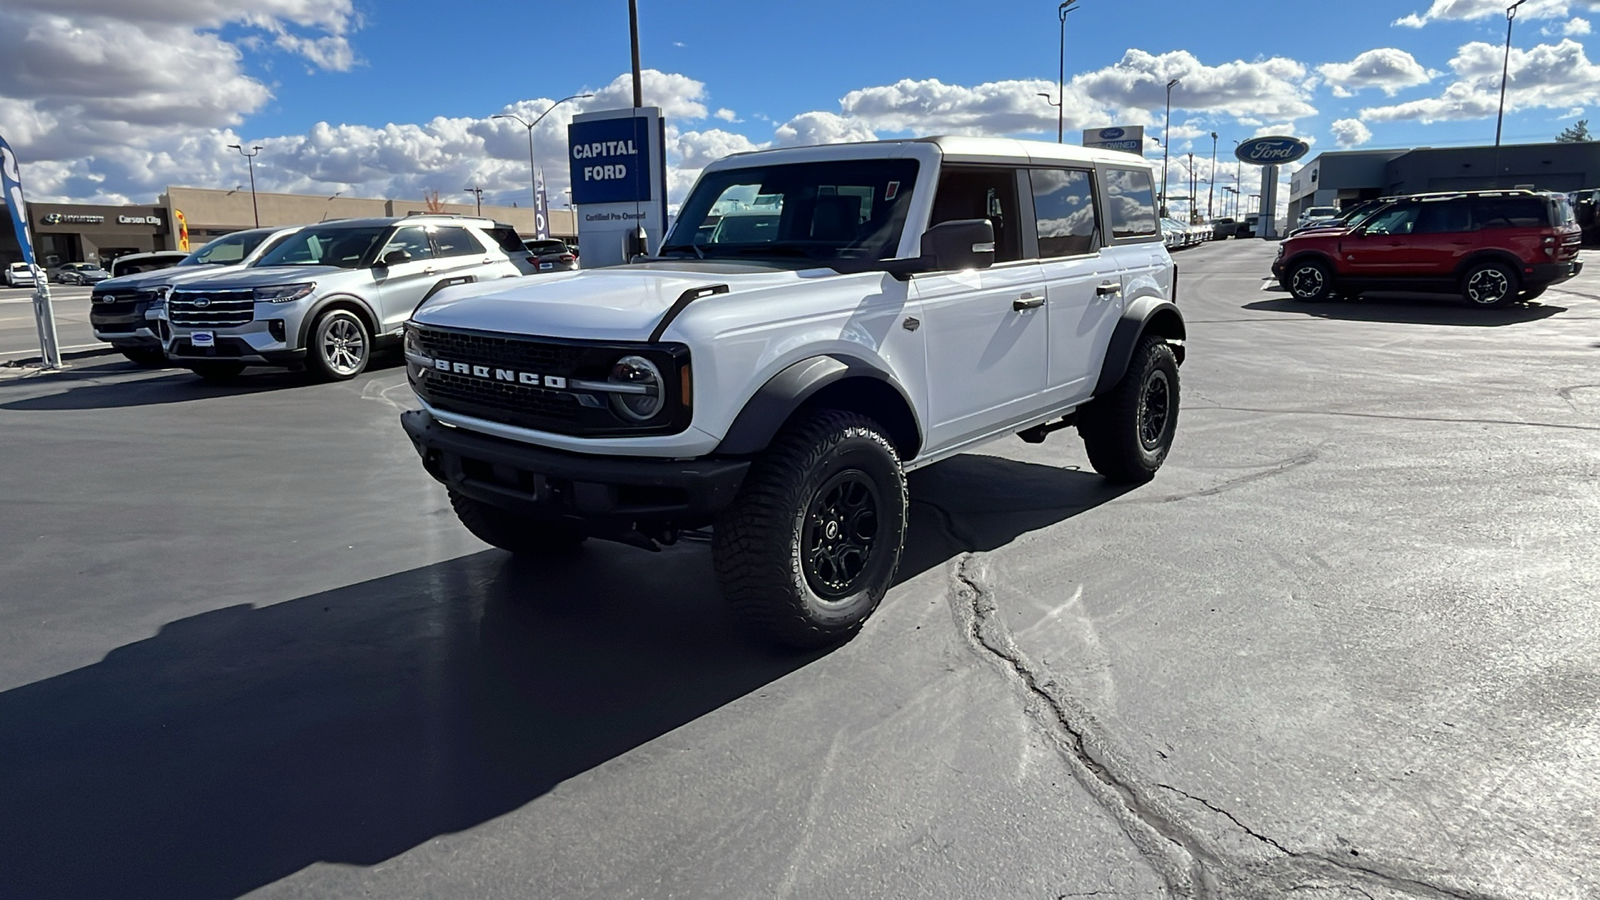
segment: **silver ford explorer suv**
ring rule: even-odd
[[[162,331],[161,309],[169,289],[177,284],[212,277],[252,263],[284,237],[296,230],[297,226],[252,229],[229,234],[211,241],[168,268],[115,277],[95,285],[91,298],[90,323],[96,338],[107,342],[136,364],[153,367],[165,365],[164,341],[171,336]]]
[[[757,631],[790,645],[811,646],[847,638],[863,625],[893,582],[908,525],[906,472],[1012,434],[1032,443],[1075,426],[1094,470],[1115,481],[1139,484],[1154,477],[1174,443],[1186,326],[1177,306],[1177,270],[1161,242],[1151,165],[1136,155],[1014,140],[951,137],[764,151],[730,157],[705,167],[657,256],[634,264],[445,290],[415,311],[404,338],[408,375],[421,407],[401,417],[428,473],[443,483],[461,524],[488,543],[524,555],[567,553],[588,537],[655,549],[687,529],[711,528],[712,562],[732,610]]]
[[[212,381],[236,377],[247,365],[307,368],[322,378],[343,381],[365,370],[377,341],[399,340],[404,323],[418,305],[445,287],[533,274],[535,268],[514,228],[484,218],[444,215],[341,220],[304,226],[245,269],[176,286],[168,297],[165,314],[170,331],[164,350],[170,361]]]

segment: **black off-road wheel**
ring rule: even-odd
[[[1146,336],[1137,347],[1127,372],[1109,393],[1092,401],[1078,415],[1078,428],[1093,469],[1113,482],[1135,484],[1151,480],[1169,453],[1175,436],[1180,404],[1179,370],[1172,348],[1160,337]]]
[[[196,362],[185,365],[196,375],[209,382],[216,383],[228,383],[238,378],[245,368],[244,363],[232,362]]]
[[[318,378],[331,381],[348,380],[364,371],[370,361],[372,349],[372,338],[361,317],[346,309],[333,309],[321,314],[312,325],[306,353],[307,368]]]
[[[1487,309],[1500,308],[1516,300],[1520,289],[1520,280],[1516,272],[1507,265],[1497,262],[1489,262],[1476,265],[1467,272],[1462,280],[1462,294],[1465,301],[1474,308]]]
[[[829,645],[852,637],[881,602],[890,587],[903,550],[908,505],[904,472],[894,447],[877,423],[856,413],[822,410],[786,427],[753,466],[733,505],[717,520],[713,537],[713,560],[721,587],[737,618],[754,633],[780,644],[801,649]]]
[[[1321,302],[1331,299],[1336,293],[1333,274],[1327,265],[1319,261],[1309,260],[1294,264],[1283,281],[1283,287],[1289,291],[1294,299],[1307,302]]]
[[[127,349],[119,351],[129,360],[142,367],[149,368],[156,368],[165,367],[168,363],[164,353],[160,350],[138,349]]]
[[[460,522],[476,537],[490,545],[520,556],[547,558],[571,552],[584,542],[586,535],[577,529],[559,523],[531,520],[449,490],[449,501]]]

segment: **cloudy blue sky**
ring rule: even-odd
[[[169,184],[231,188],[245,181],[243,162],[226,144],[264,144],[256,172],[262,189],[416,198],[431,189],[459,201],[463,184],[484,184],[498,203],[525,200],[526,134],[494,113],[538,114],[557,98],[590,90],[595,99],[565,105],[539,126],[536,147],[557,198],[564,185],[564,127],[572,113],[630,103],[626,0],[530,4],[461,0],[5,0],[0,6],[0,131],[20,153],[29,194],[37,199],[149,202]],[[1233,141],[1264,133],[1293,133],[1327,149],[1458,145],[1492,141],[1505,27],[1504,0],[1343,0],[1337,3],[1265,4],[1255,0],[1080,0],[1067,29],[1067,128],[1144,123],[1159,137],[1166,80],[1183,78],[1173,97],[1173,181],[1187,180],[1184,153],[1195,150],[1200,178],[1209,175],[1210,131],[1219,132],[1224,156]],[[1055,110],[1035,94],[1055,91],[1058,42],[1056,0],[783,3],[760,0],[640,0],[647,102],[668,111],[675,200],[709,160],[755,147],[941,133],[1055,137]],[[1506,135],[1513,142],[1547,140],[1600,102],[1600,66],[1589,59],[1600,0],[1527,0],[1517,19]]]

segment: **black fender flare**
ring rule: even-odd
[[[1491,248],[1487,248],[1475,252],[1463,259],[1454,272],[1454,278],[1459,283],[1463,282],[1470,270],[1479,265],[1488,262],[1500,263],[1508,267],[1516,274],[1519,285],[1525,276],[1524,268],[1529,264],[1510,251]]]
[[[308,340],[312,325],[327,308],[337,305],[350,306],[355,308],[369,330],[371,339],[375,341],[380,340],[379,322],[376,312],[361,298],[352,294],[334,294],[317,301],[301,318],[296,347],[300,349],[309,349]]]
[[[820,392],[830,386],[852,378],[866,378],[881,383],[893,391],[909,414],[911,427],[917,432],[911,435],[898,435],[897,445],[909,439],[916,448],[920,448],[922,436],[913,405],[903,387],[888,373],[861,360],[842,355],[824,354],[797,361],[774,375],[752,395],[731,424],[715,452],[720,455],[750,455],[764,450],[792,415]],[[889,428],[895,423],[883,423]]]
[[[1334,258],[1322,250],[1304,250],[1285,260],[1282,266],[1285,278],[1292,273],[1294,267],[1305,261],[1316,261],[1324,265],[1336,280],[1338,276],[1337,264]]]
[[[1186,339],[1186,329],[1181,312],[1175,304],[1155,296],[1147,296],[1130,301],[1115,327],[1102,364],[1102,370],[1094,391],[1096,397],[1106,394],[1122,379],[1129,367],[1138,344],[1147,333],[1155,333],[1176,344],[1175,351],[1180,364],[1184,358],[1182,342]]]

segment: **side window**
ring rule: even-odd
[[[1480,197],[1475,200],[1474,217],[1477,227],[1481,229],[1496,229],[1542,227],[1546,225],[1544,211],[1538,197]]]
[[[1470,207],[1464,199],[1421,203],[1414,232],[1429,234],[1465,232],[1471,230]]]
[[[486,252],[482,244],[465,228],[453,226],[441,226],[432,231],[433,240],[439,257],[450,257],[480,255]]]
[[[1391,207],[1372,217],[1365,226],[1366,233],[1377,235],[1400,235],[1413,233],[1419,212],[1417,203],[1408,203]]]
[[[1128,239],[1158,235],[1153,179],[1147,170],[1116,169],[1104,168],[1107,193],[1106,205],[1114,239]]]
[[[1050,258],[1090,253],[1096,249],[1097,221],[1089,170],[1053,169],[1030,169],[1030,179],[1035,209],[1040,258]]]
[[[390,238],[378,255],[379,260],[395,250],[403,250],[409,253],[412,261],[430,259],[434,256],[426,231],[421,227],[412,226],[401,228]]]
[[[510,254],[520,254],[526,252],[523,242],[514,229],[509,226],[497,226],[486,231],[500,248]]]
[[[989,219],[993,225],[996,239],[996,263],[1020,260],[1022,256],[1021,228],[1018,220],[1017,170],[1002,168],[967,168],[951,167],[942,172],[935,195],[930,226],[945,222],[972,219]]]

